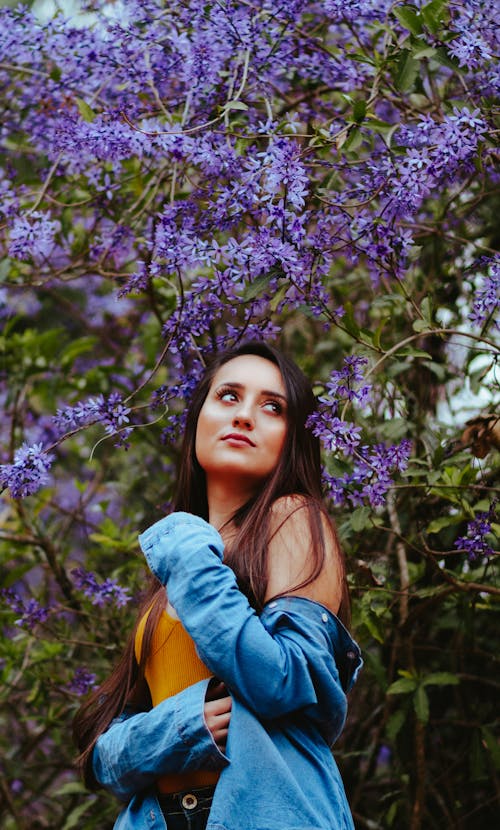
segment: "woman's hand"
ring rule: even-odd
[[[218,681],[211,681],[208,687],[204,707],[204,716],[206,724],[212,736],[220,751],[224,753],[225,751],[229,725],[231,715],[232,699],[223,683]]]

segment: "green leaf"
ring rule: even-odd
[[[249,300],[254,300],[268,288],[272,275],[269,271],[267,274],[262,274],[251,282],[246,285],[243,291],[242,299],[246,302]]]
[[[59,82],[62,76],[62,73],[60,68],[56,65],[54,65],[51,70],[50,73],[50,77],[53,81],[58,82]]]
[[[81,826],[80,818],[93,806],[93,799],[88,798],[78,805],[69,813],[61,830],[73,830],[73,828]]]
[[[415,691],[417,687],[417,680],[413,677],[403,677],[390,685],[387,690],[387,694],[407,694]]]
[[[397,64],[397,68],[395,80],[395,84],[398,90],[402,92],[407,92],[413,85],[420,71],[420,64],[408,50],[402,53]]]
[[[354,319],[354,315],[352,303],[348,301],[344,305],[344,315],[342,319],[342,325],[344,326],[348,333],[355,337],[358,337],[360,333],[360,328]]]
[[[60,359],[62,368],[68,368],[73,364],[77,357],[92,351],[98,342],[98,338],[94,336],[86,336],[84,337],[78,338],[72,342],[62,351]]]
[[[423,48],[412,52],[412,53],[415,60],[421,60],[427,58],[433,57],[436,53],[436,49],[433,47],[425,47]]]
[[[80,97],[76,96],[75,99],[79,111],[84,121],[88,122],[92,122],[96,119],[96,114],[92,108]]]
[[[376,617],[367,613],[363,611],[361,613],[361,619],[370,634],[377,642],[382,643],[384,642],[384,633]]]
[[[449,369],[444,365],[431,360],[429,361],[423,361],[422,365],[427,367],[436,377],[440,383],[444,383],[446,379]]]
[[[385,421],[380,424],[380,430],[382,435],[387,439],[394,441],[400,440],[402,438],[408,433],[408,423],[406,419],[400,418],[392,418],[392,419]]]
[[[377,349],[381,347],[380,343],[381,337],[382,332],[386,324],[390,320],[389,316],[381,321],[373,335],[373,344]]]
[[[399,733],[403,725],[406,718],[406,712],[404,708],[399,708],[390,717],[387,722],[386,729],[386,733],[389,740],[394,741]]]
[[[428,295],[424,297],[420,304],[420,309],[424,320],[426,320],[430,325],[432,322],[432,306],[431,299]]]
[[[429,713],[429,702],[428,697],[423,685],[419,685],[416,690],[413,700],[415,710],[418,720],[424,723],[428,723]]]
[[[443,19],[443,11],[447,6],[445,0],[431,0],[433,1],[423,6],[420,13],[425,25],[432,34],[437,34],[445,21]]]
[[[12,260],[8,258],[5,258],[0,261],[0,281],[5,281],[9,276],[12,266]]]
[[[287,293],[289,286],[288,282],[284,282],[278,289],[273,298],[269,301],[269,306],[272,312],[276,312],[278,307],[285,297]]]
[[[247,111],[249,106],[243,102],[238,100],[234,100],[225,104],[223,108],[224,111],[234,110]]]
[[[358,126],[349,128],[348,135],[343,145],[343,149],[346,151],[354,151],[361,145],[363,138],[362,132]]]
[[[423,30],[423,25],[419,14],[411,8],[407,6],[393,9],[395,15],[401,24],[413,34],[418,35],[422,34]]]
[[[407,356],[413,358],[425,358],[432,359],[429,353],[417,348],[410,346],[406,346],[396,353],[399,356]]]
[[[460,513],[452,516],[445,516],[437,518],[430,522],[426,530],[427,534],[434,534],[438,533],[443,529],[458,524],[463,521],[463,517]]]
[[[355,532],[358,532],[366,527],[370,526],[370,520],[371,508],[364,506],[354,509],[350,517],[350,522],[352,527]]]
[[[70,781],[65,783],[55,791],[50,794],[53,796],[58,796],[56,797],[67,795],[84,793],[88,793],[88,791],[84,784],[77,781]]]
[[[354,121],[358,124],[362,122],[366,116],[366,112],[367,108],[365,100],[359,100],[354,103],[353,110],[353,117]]]
[[[438,63],[446,67],[455,71],[460,74],[463,74],[463,70],[455,59],[451,56],[449,54],[445,46],[438,46],[434,58]]]
[[[40,690],[41,684],[40,680],[38,680],[33,684],[29,693],[26,697],[26,701],[29,705],[35,702]]]
[[[24,575],[31,570],[32,566],[31,562],[21,563],[10,569],[4,575],[2,572],[2,588],[6,588],[10,587],[21,580]],[[12,556],[14,551],[13,546],[14,542],[9,542],[9,546],[5,557],[5,561],[12,561]]]
[[[418,333],[425,331],[428,331],[430,327],[428,321],[420,319],[418,319],[413,322],[412,326],[414,331]]]
[[[435,685],[459,685],[459,678],[455,674],[447,672],[436,672],[425,676],[422,680],[422,686]]]

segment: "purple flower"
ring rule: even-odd
[[[324,0],[325,12],[334,20],[343,20],[351,22],[356,22],[360,18],[364,18],[370,20],[383,20],[391,5],[390,0]]]
[[[500,323],[498,315],[500,308],[500,257],[492,261],[487,273],[483,277],[479,286],[476,290],[473,301],[473,308],[470,314],[470,320],[474,325],[481,326],[490,318],[494,328],[500,328]]]
[[[13,221],[10,232],[9,255],[18,259],[25,260],[32,258],[37,261],[48,257],[54,245],[54,238],[60,227],[60,222],[50,220],[50,214],[36,211],[30,214],[18,216]]]
[[[361,442],[361,428],[351,422],[340,419],[338,415],[341,404],[349,402],[363,406],[369,401],[371,386],[367,384],[362,384],[364,367],[369,363],[366,358],[354,355],[345,357],[342,369],[332,371],[325,387],[326,395],[320,396],[319,401],[320,405],[318,411],[312,414],[308,420],[308,425],[328,451],[338,451],[350,457]]]
[[[295,140],[280,138],[272,140],[267,151],[258,155],[262,160],[262,170],[264,174],[263,192],[268,198],[286,192],[286,201],[295,209],[303,208],[309,187],[308,175],[300,159],[300,148]]]
[[[65,688],[70,692],[80,696],[87,694],[90,691],[96,686],[96,675],[90,672],[86,668],[80,667],[76,669],[76,670],[72,679],[66,684]]]
[[[75,407],[68,406],[56,411],[55,422],[63,432],[71,431],[90,424],[99,423],[103,424],[108,435],[113,435],[118,432],[126,438],[131,430],[123,429],[123,425],[129,423],[130,408],[126,407],[118,393],[113,393],[107,398],[101,395],[94,399],[89,399],[86,403],[80,402]]]
[[[0,465],[0,487],[10,489],[11,495],[15,498],[21,498],[34,493],[42,486],[49,482],[48,472],[55,457],[45,451],[42,444],[29,445],[25,443],[16,451],[13,464]]]
[[[448,50],[458,61],[461,67],[466,66],[472,69],[477,69],[493,58],[493,50],[487,39],[489,33],[487,25],[481,30],[481,23],[487,22],[481,20],[481,14],[478,9],[468,9],[466,4],[462,4],[461,15],[455,21],[455,27],[460,34],[448,44]]]
[[[312,429],[314,435],[319,437],[324,447],[329,451],[339,451],[350,457],[361,441],[361,428],[350,422],[341,420],[337,417],[328,417],[324,410],[312,414],[308,419],[307,426]]]
[[[386,767],[391,761],[392,756],[392,752],[389,746],[382,744],[379,749],[377,755],[376,763],[378,768],[382,767]]]
[[[362,369],[367,365],[368,361],[366,358],[354,355],[350,355],[345,358],[343,368],[339,371],[331,371],[330,380],[326,385],[326,389],[330,397],[336,396],[342,401],[348,401],[355,402],[361,406],[365,405],[369,401],[371,388],[371,385],[359,385],[363,379],[363,374]],[[327,401],[329,399],[321,398],[321,400]]]
[[[131,597],[128,595],[129,589],[122,586],[115,580],[107,578],[100,584],[95,575],[95,574],[80,567],[76,568],[71,571],[76,588],[83,591],[84,595],[90,599],[93,605],[101,607],[106,604],[115,603],[117,607],[122,607],[130,601]]]
[[[324,476],[325,485],[328,493],[336,505],[342,505],[349,503],[354,507],[359,506],[367,502],[372,507],[380,507],[384,505],[388,490],[393,484],[393,473],[402,473],[407,467],[412,447],[412,442],[405,438],[399,445],[387,445],[380,443],[372,447],[358,446],[355,451],[354,458],[350,465],[350,469],[341,475],[334,476],[325,471]],[[344,451],[344,455],[348,456],[352,454]]]
[[[119,291],[118,296],[122,297],[132,293],[142,293],[147,289],[150,283],[151,277],[150,269],[144,261],[139,260],[137,263],[137,271],[129,277],[124,285]]]
[[[44,607],[34,598],[25,599],[11,589],[3,589],[1,595],[7,604],[15,613],[21,615],[14,621],[16,625],[27,628],[30,632],[38,625],[44,623],[48,618],[51,611],[51,607]]]
[[[456,547],[465,551],[470,562],[479,558],[493,556],[495,552],[488,537],[492,535],[492,523],[496,521],[496,501],[494,501],[487,512],[481,512],[477,514],[473,520],[468,523],[466,535],[457,538],[454,543]]]

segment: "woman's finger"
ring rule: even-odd
[[[206,702],[204,706],[205,712],[207,712],[211,715],[219,715],[227,713],[231,711],[232,705],[232,698],[229,696],[225,696],[227,697],[217,699],[213,701]]]
[[[208,686],[205,699],[208,701],[211,701],[228,695],[228,692],[223,682],[213,679]]]

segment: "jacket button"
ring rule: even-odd
[[[326,613],[322,613],[322,621],[326,623],[328,620],[328,615]]]
[[[183,796],[182,801],[182,805],[184,809],[190,810],[194,809],[198,803],[198,799],[193,793],[188,793]]]

